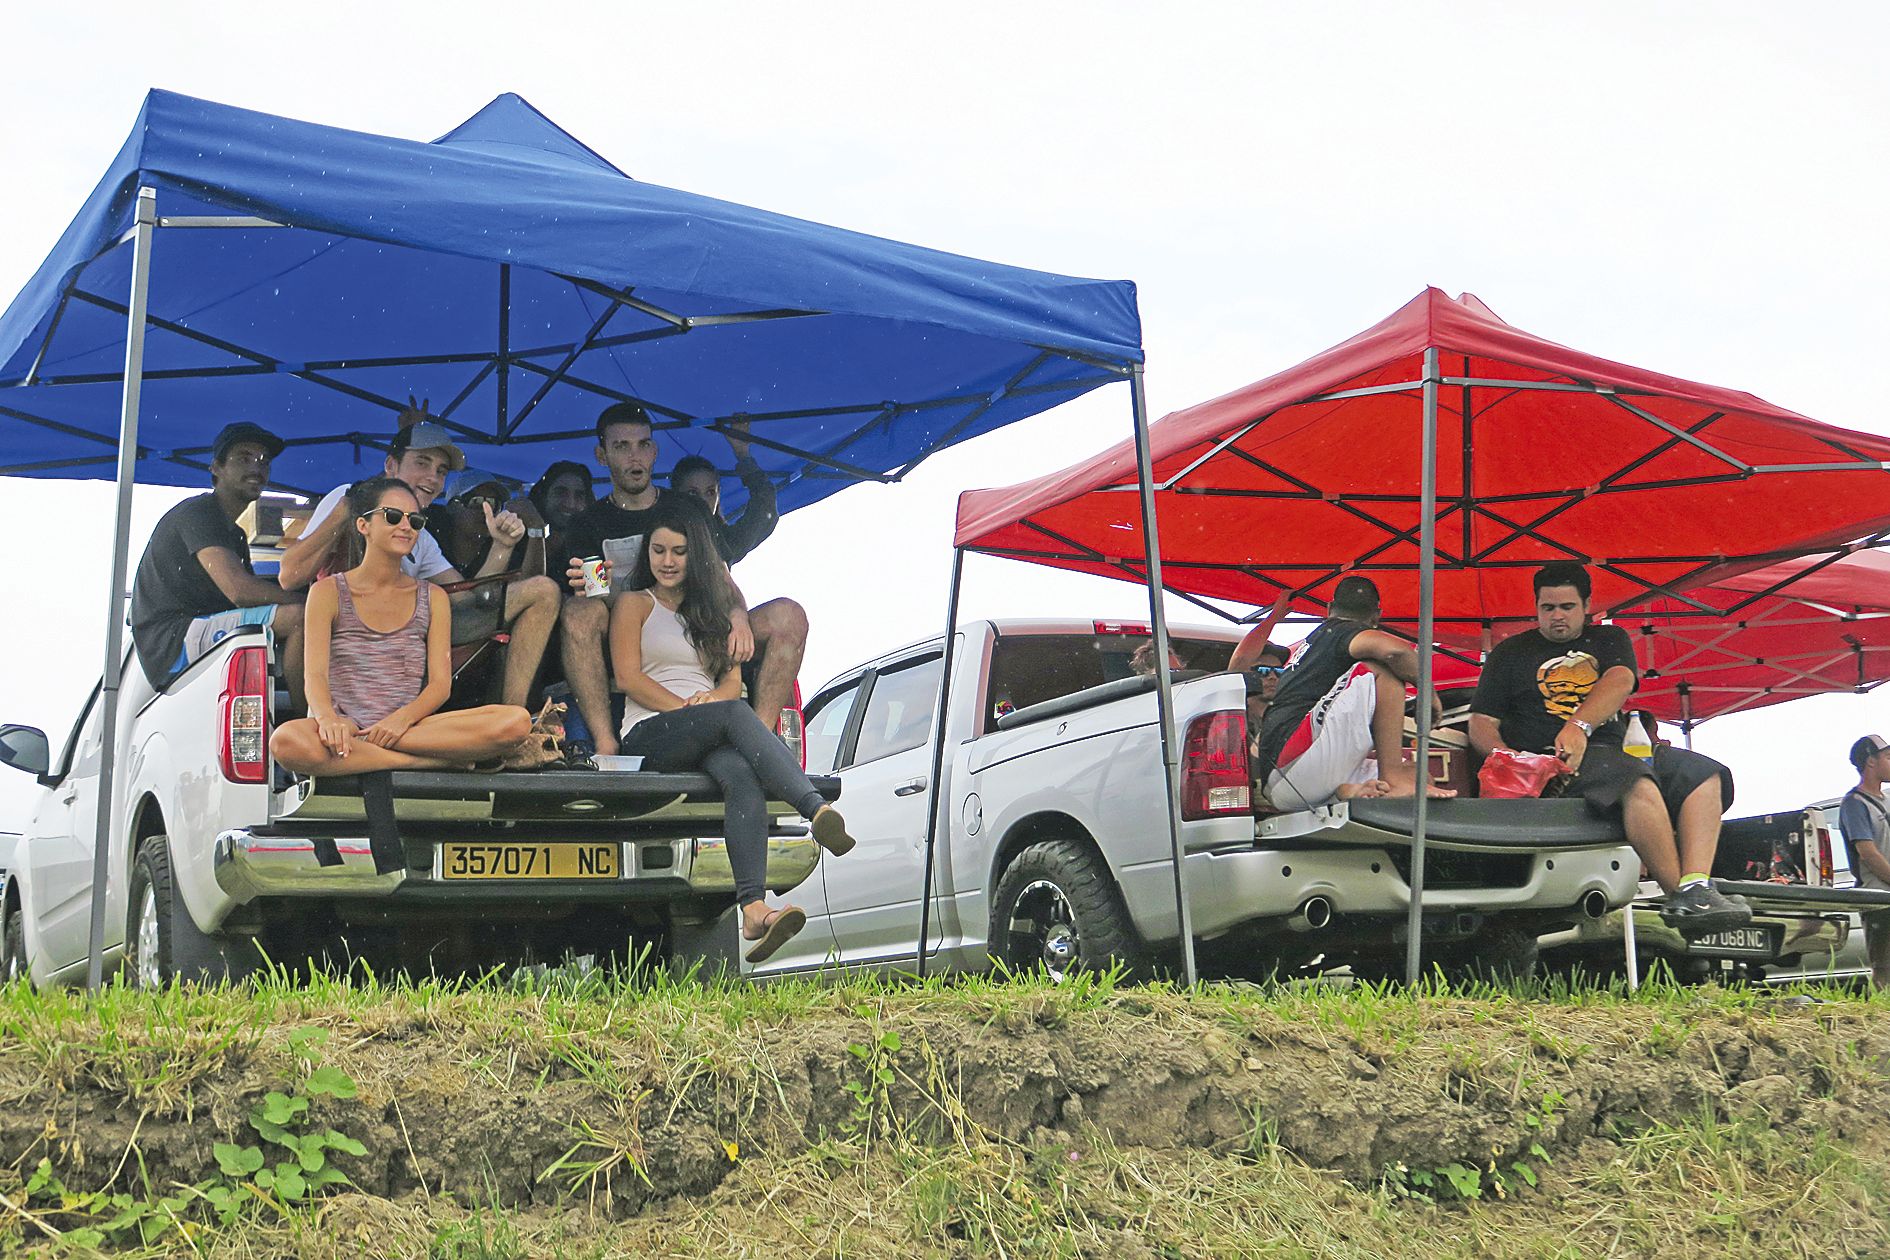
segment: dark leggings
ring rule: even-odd
[[[650,717],[636,724],[620,744],[621,753],[643,757],[645,768],[660,772],[705,771],[721,785],[725,804],[725,839],[735,880],[738,906],[761,899],[765,889],[768,798],[787,800],[809,819],[824,802],[781,739],[766,729],[750,707],[741,701],[727,700],[688,706]]]

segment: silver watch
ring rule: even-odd
[[[1586,736],[1592,736],[1594,728],[1592,723],[1588,722],[1576,717],[1571,716],[1567,719],[1568,723],[1579,729]]]

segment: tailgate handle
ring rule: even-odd
[[[898,784],[894,789],[894,795],[901,797],[909,796],[924,791],[928,781],[925,776],[920,776]]]

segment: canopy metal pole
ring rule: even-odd
[[[117,816],[114,781],[118,707],[123,661],[124,596],[127,578],[130,516],[138,455],[137,443],[151,249],[157,219],[155,189],[141,186],[136,199],[126,352],[117,465],[113,546],[109,580],[101,690],[101,746],[96,808],[87,983],[94,991],[102,986],[104,937],[113,826]]]
[[[1131,366],[1130,375],[1138,481],[1145,546],[1145,560],[1150,602],[1150,616],[1156,667],[1158,719],[1184,983],[1191,987],[1197,982],[1190,907],[1187,897],[1181,831],[1178,766],[1169,643],[1163,600],[1163,584],[1143,369],[1138,363]]]
[[[941,676],[935,715],[925,843],[925,855],[916,968],[917,975],[922,979],[927,975],[927,950],[935,873],[935,858],[937,839],[940,830],[939,813],[941,805],[949,806],[949,798],[943,791],[943,774],[959,605],[965,553],[963,547],[955,547],[941,663]]]
[[[1425,848],[1430,782],[1429,759],[1432,725],[1431,703],[1433,664],[1438,391],[1440,378],[1438,350],[1431,348],[1425,350],[1422,397],[1422,447],[1418,645],[1419,667],[1416,687],[1415,814],[1411,845],[1410,901],[1407,925],[1406,982],[1415,985],[1421,970],[1422,899],[1425,876]]]
[[[1623,909],[1623,938],[1627,988],[1630,993],[1636,992],[1639,986],[1637,933],[1634,902],[1632,901]]]
[[[1694,723],[1691,716],[1690,687],[1687,683],[1682,682],[1678,687],[1682,711],[1681,726],[1685,748],[1690,751],[1693,749],[1693,731]]]

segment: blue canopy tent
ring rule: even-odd
[[[723,449],[719,435],[743,420],[785,512],[859,481],[896,481],[937,449],[1040,412],[1106,383],[1128,379],[1140,404],[1140,328],[1133,284],[1069,278],[927,250],[632,180],[514,95],[503,96],[434,143],[350,132],[152,91],[123,149],[42,266],[0,319],[0,475],[117,478],[118,500],[102,704],[106,750],[99,800],[110,803],[132,483],[206,486],[209,438],[231,419],[259,421],[289,441],[272,472],[277,487],[312,494],[374,472],[408,394],[428,399],[480,467],[529,480],[556,458],[591,463],[594,417],[610,401],[639,401],[663,426],[664,459]],[[93,978],[96,982],[105,898],[94,898]],[[97,832],[102,873],[111,808],[101,807]]]

